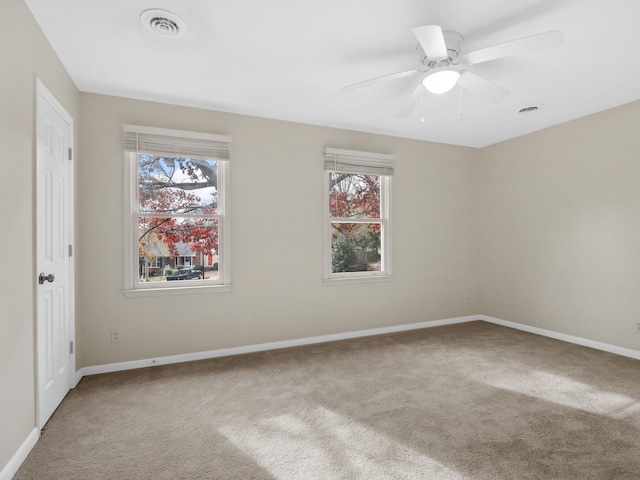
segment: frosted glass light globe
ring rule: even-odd
[[[423,80],[423,84],[428,91],[435,94],[441,94],[450,91],[456,84],[460,77],[460,73],[454,70],[440,70],[429,75]]]

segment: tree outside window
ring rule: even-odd
[[[329,173],[329,208],[331,220],[331,259],[332,273],[356,272],[361,271],[381,271],[381,233],[382,227],[380,193],[380,176],[334,172]]]
[[[138,210],[140,214],[138,218],[138,248],[140,265],[144,266],[161,258],[165,259],[165,268],[161,270],[146,269],[141,272],[141,281],[164,281],[166,274],[170,271],[174,274],[184,267],[194,267],[203,271],[205,279],[218,279],[218,271],[213,269],[213,265],[208,265],[207,259],[217,255],[219,239],[217,209],[218,204],[217,161],[140,154],[138,161]]]
[[[391,257],[391,228],[390,209],[391,186],[394,169],[395,157],[391,155],[327,148],[324,153],[325,187],[324,199],[325,203],[324,277],[326,284],[336,284],[355,281],[384,280],[392,278]]]
[[[125,223],[125,256],[124,295],[129,296],[157,295],[164,293],[188,293],[209,291],[228,292],[231,286],[229,259],[230,244],[228,199],[229,195],[229,136],[131,125],[124,125],[125,175],[125,207],[130,217]]]

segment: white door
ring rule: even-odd
[[[72,182],[71,151],[73,126],[72,119],[42,83],[38,80],[36,108],[37,162],[37,271],[36,275],[37,301],[38,408],[38,425],[42,428],[73,385],[73,379],[75,375],[74,332],[72,323],[73,311],[73,287],[71,249],[73,211],[72,202]]]

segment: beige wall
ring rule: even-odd
[[[0,278],[0,303],[2,310],[0,314],[0,471],[35,427],[34,317],[35,271],[34,259],[35,157],[34,139],[35,111],[35,77],[39,77],[65,107],[72,116],[77,116],[78,92],[39,29],[23,0],[2,0],[2,12],[6,20],[0,32],[0,142],[3,151],[2,168],[4,173],[0,197],[0,216],[3,227],[0,243],[2,274]]]
[[[479,186],[481,203],[480,230],[479,289],[481,300],[479,309],[483,314],[628,348],[640,349],[640,334],[634,333],[640,318],[640,101],[480,150]]]
[[[466,315],[478,312],[475,296],[477,150],[334,129],[81,93],[81,124],[78,178],[78,317],[81,324],[82,364],[88,366],[252,344]],[[123,297],[123,175],[122,126],[128,123],[232,135],[232,262],[233,288],[231,293],[137,298]],[[394,282],[325,287],[322,283],[322,150],[326,146],[395,154],[397,159],[393,199]],[[120,330],[121,343],[110,344],[110,329]]]

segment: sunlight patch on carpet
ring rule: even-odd
[[[398,479],[436,478],[446,480],[461,480],[465,477],[415,450],[397,441],[327,409],[320,407],[308,411],[274,417],[252,424],[246,423],[226,426],[217,429],[237,447],[268,471],[278,480],[335,478]]]
[[[507,373],[503,371],[499,376],[485,379],[485,383],[495,387],[508,390],[583,411],[618,419],[633,420],[640,427],[640,401],[626,395],[609,391],[601,390],[594,386],[554,373],[542,371],[530,371],[519,373]]]

